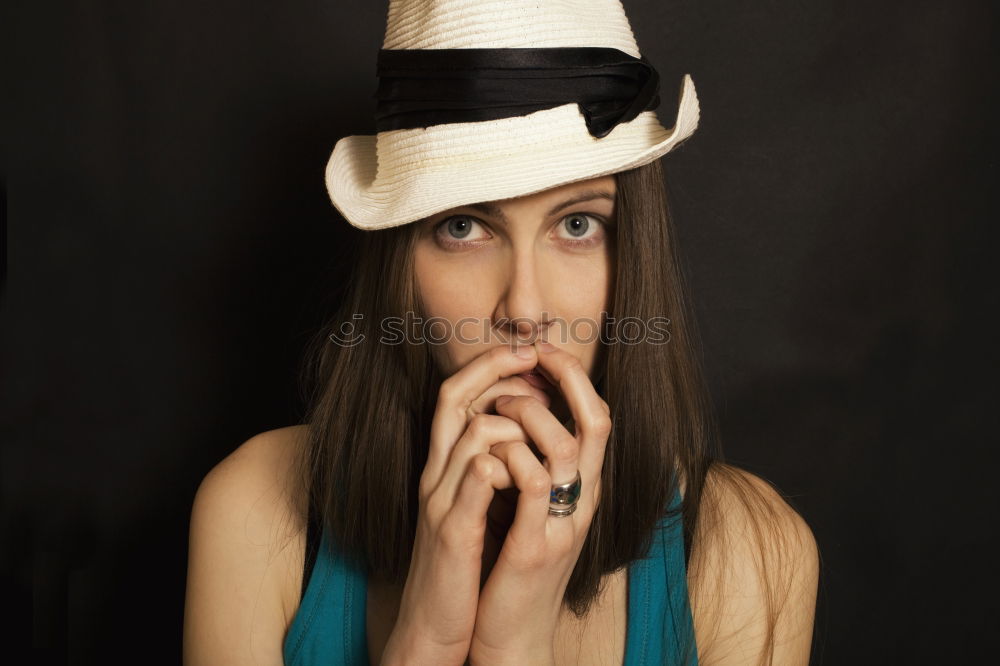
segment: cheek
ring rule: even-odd
[[[449,262],[435,261],[432,256],[423,256],[418,252],[415,257],[414,265],[416,286],[423,303],[423,315],[425,323],[432,318],[449,322],[449,327],[461,325],[460,333],[467,341],[456,340],[456,335],[448,335],[445,344],[431,344],[433,354],[440,369],[447,375],[461,367],[482,350],[481,338],[484,325],[482,321],[490,316],[492,310],[489,306],[491,291],[487,280],[481,279],[482,271],[466,265],[462,262]],[[436,323],[430,331],[432,337],[439,339],[448,332]],[[473,321],[460,322],[464,319]]]
[[[425,308],[424,317],[440,317],[452,321],[465,316],[479,316],[479,311],[489,294],[483,280],[477,280],[477,271],[456,262],[434,262],[432,258],[419,259],[419,254],[415,264],[415,273],[417,288]]]
[[[601,313],[609,307],[612,290],[612,275],[610,262],[603,256],[587,257],[585,261],[573,262],[563,266],[552,278],[552,293],[561,315],[565,318],[583,318],[599,322]]]
[[[598,255],[564,266],[555,277],[554,302],[556,315],[566,322],[566,330],[555,332],[562,347],[579,358],[586,371],[592,374],[600,347],[600,326],[610,306],[613,283],[613,265],[609,255]]]

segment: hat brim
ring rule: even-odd
[[[394,130],[374,135],[348,136],[338,140],[326,166],[325,183],[332,203],[351,225],[364,230],[376,230],[411,223],[450,208],[480,202],[501,200],[530,194],[569,183],[619,172],[646,164],[669,152],[692,134],[698,126],[700,111],[693,80],[685,73],[674,128],[664,129],[654,111],[645,111],[628,123],[619,124],[609,135],[599,139],[590,135],[576,103],[502,120],[432,126],[424,129]]]

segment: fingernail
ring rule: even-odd
[[[538,340],[537,343],[540,351],[548,353],[553,351],[557,348],[550,343],[544,340]]]
[[[529,359],[533,357],[533,352],[529,344],[527,347],[522,345],[517,347],[514,351],[515,355],[523,359]]]
[[[513,396],[508,395],[504,395],[497,398],[495,402],[496,406],[501,406],[509,402],[513,399]]]

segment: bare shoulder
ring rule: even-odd
[[[306,426],[291,426],[254,435],[207,472],[196,493],[191,514],[188,569],[184,624],[184,663],[190,666],[202,664],[282,664],[281,650],[285,632],[297,608],[304,554],[305,486],[294,463],[306,437]]]
[[[708,473],[702,497],[689,568],[689,584],[700,662],[707,666],[765,663],[784,664],[809,664],[819,571],[819,553],[813,533],[808,524],[773,485],[760,477],[732,465],[715,463]]]

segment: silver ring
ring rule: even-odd
[[[550,515],[562,517],[571,515],[575,510],[581,494],[582,483],[579,470],[578,469],[575,479],[569,483],[552,485],[550,493],[550,503],[548,511]]]

